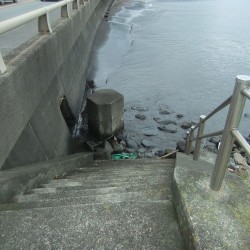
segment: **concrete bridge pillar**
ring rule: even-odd
[[[89,131],[97,135],[102,139],[109,137],[113,135],[118,131],[124,127],[124,97],[119,93],[113,90],[109,89],[103,89],[96,92],[92,95],[87,98],[87,105],[88,123]]]

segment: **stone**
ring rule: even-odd
[[[171,112],[167,110],[161,110],[160,109],[159,114],[163,115],[167,115],[172,113]]]
[[[157,128],[161,131],[163,131],[169,133],[176,133],[177,131],[177,129],[175,128],[169,128],[165,126],[158,126]]]
[[[173,125],[177,125],[177,123],[175,121],[171,120],[164,120],[162,121],[157,121],[158,124],[163,125],[168,125],[172,124]]]
[[[177,141],[176,149],[180,151],[181,152],[185,152],[185,148],[186,142],[182,140],[178,140],[180,141]],[[191,152],[192,154],[194,152],[194,148],[192,145]]]
[[[193,123],[185,121],[181,124],[181,128],[186,129],[187,129],[191,128],[192,124]]]
[[[121,144],[117,142],[119,141],[115,141],[115,140],[111,142],[113,149],[115,153],[119,153],[123,152],[124,148],[125,147]]]
[[[233,155],[235,163],[239,165],[241,165],[247,167],[248,165],[245,159],[242,155],[238,153],[234,153]]]
[[[135,105],[130,107],[132,108],[130,109],[142,112],[143,111],[147,111],[150,110],[146,107],[144,107],[137,105],[139,106]]]
[[[143,129],[142,133],[146,136],[156,136],[158,133],[156,131],[152,131],[152,129]]]
[[[98,136],[103,139],[109,137],[113,135],[120,130],[124,128],[124,97],[119,93],[113,90],[109,89],[102,89],[97,91],[93,94],[87,97],[87,105],[88,123],[88,127],[90,131]]]
[[[142,114],[136,114],[135,117],[140,120],[145,120],[146,118],[146,116]]]
[[[155,157],[154,153],[150,152],[147,152],[143,155],[147,158],[151,158]]]
[[[157,145],[153,142],[149,140],[142,140],[142,143],[141,143],[144,147],[148,149],[153,148],[157,147],[155,146]]]
[[[179,119],[183,118],[185,116],[182,114],[178,114],[175,116]]]
[[[127,143],[127,148],[131,148],[132,149],[137,150],[138,146],[136,142],[131,139],[127,139],[126,145]]]

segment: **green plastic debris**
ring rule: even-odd
[[[112,160],[116,160],[129,159],[135,159],[137,158],[137,154],[135,153],[122,153],[120,154],[112,154]]]

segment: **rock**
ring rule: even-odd
[[[171,112],[167,110],[161,110],[160,109],[159,114],[163,115],[167,115],[172,113]]]
[[[191,128],[192,124],[193,123],[185,121],[181,124],[181,128],[186,129],[187,129]]]
[[[176,133],[177,131],[176,127],[175,129],[173,128],[169,128],[165,126],[158,126],[157,128],[161,131],[163,131],[169,133]]]
[[[111,154],[113,153],[113,149],[111,145],[108,141],[105,141],[104,146],[103,148],[100,147],[96,148],[96,152],[94,152],[94,159],[97,160],[102,160],[111,159]]]
[[[140,120],[145,120],[146,118],[146,116],[142,114],[136,114],[135,117]]]
[[[146,107],[144,107],[137,105],[139,106],[136,105],[134,105],[130,107],[132,108],[130,109],[142,112],[143,111],[147,111],[150,110]]]
[[[123,152],[124,148],[125,147],[121,144],[117,142],[119,141],[115,141],[115,140],[111,142],[113,149],[115,153],[119,153]]]
[[[142,140],[142,143],[141,143],[144,147],[148,149],[153,148],[157,147],[155,146],[157,145],[153,142],[149,140]]]
[[[86,147],[92,152],[94,152],[96,148],[98,145],[99,144],[93,141],[89,140],[90,141],[86,141]]]
[[[159,120],[160,122],[161,118],[157,117],[154,117],[153,120],[158,123]]]
[[[124,150],[128,153],[134,153],[136,151],[132,148],[127,148]]]
[[[166,151],[161,149],[159,149],[155,151],[155,155],[159,157],[163,156],[163,154],[164,156]]]
[[[153,129],[143,129],[142,133],[146,136],[156,136],[158,133],[154,131],[151,130]]]
[[[146,151],[145,148],[139,148],[137,152],[143,155],[144,155]]]
[[[250,114],[249,113],[245,113],[244,116],[246,118],[250,118]]]
[[[173,125],[177,125],[177,123],[175,121],[171,120],[164,120],[162,121],[157,121],[158,124],[163,125],[168,125],[172,124]]]
[[[248,165],[244,157],[242,157],[242,155],[238,153],[234,153],[233,155],[235,163],[239,165],[241,165],[247,167],[248,167]]]
[[[144,156],[147,158],[152,158],[156,156],[151,152],[147,152],[147,154],[146,152]]]
[[[126,147],[126,142],[123,140],[121,140],[120,143],[123,147]]]
[[[235,170],[239,168],[239,166],[237,166],[234,160],[230,157],[230,159],[227,167],[233,170]]]
[[[180,140],[177,142],[176,149],[177,150],[179,150],[181,152],[185,152],[185,148],[186,142],[182,140]],[[194,152],[194,148],[192,145],[191,152],[192,154]]]
[[[130,139],[127,139],[126,145],[127,143],[127,148],[128,148],[132,149],[137,150],[138,146],[136,142]]]
[[[182,114],[178,114],[175,116],[179,119],[183,118],[185,116]]]
[[[215,144],[217,147],[218,144],[221,140],[221,138],[218,138],[212,137],[208,139],[209,142]]]

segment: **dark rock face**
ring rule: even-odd
[[[135,117],[140,120],[145,120],[146,118],[146,116],[142,114],[136,114]]]
[[[179,119],[183,118],[185,116],[182,114],[178,114],[175,116]]]
[[[181,128],[186,129],[192,128],[191,127],[193,124],[190,122],[185,121],[181,124]]]

